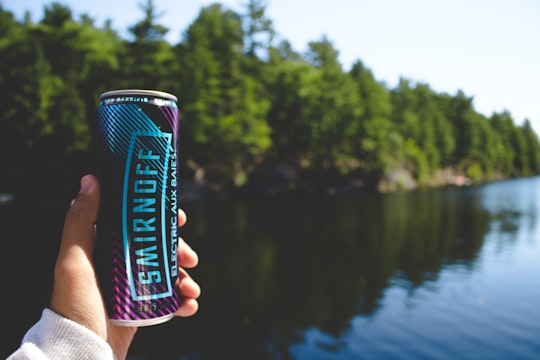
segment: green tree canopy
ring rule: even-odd
[[[185,30],[180,42],[171,45],[165,37],[169,30],[159,22],[162,13],[153,0],[146,0],[140,4],[141,18],[128,28],[129,38],[122,38],[108,19],[100,28],[88,13],[75,18],[70,8],[56,1],[46,5],[41,19],[34,23],[28,11],[20,21],[0,4],[0,147],[8,175],[0,179],[0,185],[17,183],[36,167],[57,169],[56,173],[74,173],[84,161],[91,158],[99,94],[107,90],[123,88],[159,89],[178,95],[182,121],[180,137],[184,164],[201,171],[213,167],[225,169],[226,182],[242,185],[250,171],[268,163],[289,165],[297,173],[324,187],[336,182],[357,181],[375,186],[404,172],[419,184],[452,182],[451,176],[461,175],[478,182],[501,178],[533,175],[540,173],[540,142],[528,119],[519,126],[508,111],[487,116],[475,111],[474,97],[459,91],[453,95],[434,91],[428,84],[402,78],[394,88],[378,81],[374,73],[359,58],[347,72],[340,63],[339,51],[327,36],[308,42],[306,52],[300,53],[284,38],[275,44],[277,31],[267,13],[265,0],[247,0],[242,15],[218,3],[202,7],[197,17]],[[441,174],[451,174],[449,179],[437,179]],[[5,154],[18,153],[17,159]]]

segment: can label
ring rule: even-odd
[[[165,221],[165,201],[168,197],[166,184],[171,138],[170,134],[143,134],[133,134],[127,160],[124,186],[123,219],[123,241],[127,267],[127,273],[130,285],[131,295],[134,300],[141,300],[156,299],[172,295],[173,291],[171,277],[172,268],[169,272],[168,259],[167,238],[166,233],[168,229],[165,223],[159,224],[160,220]],[[147,285],[154,285],[156,289],[148,294]]]
[[[175,99],[172,95],[152,91],[136,90],[121,90],[102,94],[98,113],[98,174],[102,189],[100,214],[97,225],[96,265],[111,320],[122,325],[142,326],[155,324],[170,319],[178,308],[180,300],[174,287],[178,274],[176,250],[177,246],[177,158],[179,113]]]

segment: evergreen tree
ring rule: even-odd
[[[267,54],[275,35],[275,32],[272,21],[266,15],[266,0],[249,0],[246,6],[246,13],[244,16],[245,30],[244,30],[246,42],[246,54],[251,57],[264,56]]]
[[[502,176],[515,176],[517,175],[514,168],[514,160],[516,156],[516,151],[513,147],[512,142],[512,138],[515,126],[515,125],[511,116],[507,111],[502,113],[494,113],[490,119],[491,125],[494,131],[497,135],[497,142],[495,145],[495,167],[494,171]]]
[[[239,164],[250,157],[261,155],[270,145],[270,129],[266,121],[266,115],[269,105],[267,100],[258,96],[260,89],[259,81],[244,72],[245,66],[243,40],[244,36],[239,15],[231,10],[224,9],[221,4],[214,4],[202,9],[194,23],[188,28],[184,41],[178,46],[178,56],[182,70],[179,93],[184,101],[184,130],[190,137],[191,157],[200,164],[208,164],[215,161],[227,164]]]
[[[484,181],[489,179],[532,175],[540,172],[540,143],[528,120],[518,127],[508,112],[494,114],[488,119],[473,109],[473,98],[460,91],[453,95],[434,92],[429,85],[401,79],[396,88],[387,89],[359,59],[347,73],[339,62],[339,52],[327,37],[309,43],[307,53],[299,54],[286,39],[274,45],[275,31],[266,13],[266,0],[247,0],[244,14],[240,15],[218,3],[201,8],[199,15],[187,29],[181,42],[173,46],[164,39],[169,30],[158,22],[161,15],[153,0],[146,0],[141,6],[142,18],[129,28],[131,38],[123,39],[113,28],[110,20],[98,29],[90,15],[84,14],[76,20],[70,8],[54,1],[45,7],[42,20],[33,22],[28,11],[20,22],[0,5],[0,149],[4,155],[15,151],[19,157],[2,159],[7,171],[1,182],[14,184],[28,175],[23,163],[67,173],[77,171],[78,158],[90,156],[99,94],[107,90],[122,88],[143,88],[167,91],[178,96],[182,117],[181,140],[185,162],[199,169],[219,164],[238,185],[243,184],[242,175],[265,161],[285,162],[307,170],[327,184],[329,173],[344,178],[353,171],[374,184],[405,169],[418,180],[428,180],[442,168],[456,169],[474,180]]]
[[[354,158],[353,148],[355,146],[352,141],[359,141],[354,135],[354,129],[358,127],[359,118],[362,112],[361,103],[352,78],[344,72],[338,58],[338,52],[328,38],[323,36],[321,40],[308,43],[309,50],[305,56],[307,61],[314,67],[314,71],[311,72],[307,87],[301,93],[305,100],[306,104],[303,114],[304,121],[309,122],[309,152],[315,169],[338,166]]]
[[[353,64],[350,75],[356,84],[356,91],[359,96],[359,107],[362,107],[358,123],[354,125],[354,152],[361,163],[364,172],[377,179],[399,166],[399,148],[402,144],[402,138],[393,125],[391,119],[392,106],[389,92],[384,85],[376,80],[371,70],[364,66],[362,62],[358,60]]]
[[[534,131],[530,122],[527,118],[523,123],[522,129],[526,143],[527,143],[528,153],[527,155],[529,163],[528,164],[529,173],[525,175],[538,174],[540,171],[540,142],[538,136]]]
[[[173,92],[176,86],[176,80],[170,75],[175,73],[177,69],[177,64],[173,49],[165,39],[168,29],[157,22],[162,13],[158,12],[153,0],[148,0],[143,4],[139,5],[144,14],[143,18],[128,29],[133,36],[133,40],[127,43],[125,56],[122,57],[122,62],[121,69],[125,70],[124,76],[124,81],[121,87],[132,88],[152,89]]]
[[[270,126],[272,130],[272,139],[271,160],[283,161],[297,167],[310,159],[311,127],[311,119],[308,114],[309,104],[309,97],[305,95],[310,91],[313,75],[317,70],[303,60],[301,55],[293,50],[289,42],[283,41],[277,47],[270,49],[270,61],[265,82],[268,96],[271,104],[267,117]]]

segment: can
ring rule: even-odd
[[[176,96],[160,91],[132,89],[107,91],[100,95],[97,128],[97,174],[101,187],[101,197],[100,210],[96,225],[96,243],[94,257],[98,276],[110,320],[117,325],[130,326],[145,326],[157,324],[170,320],[179,307],[181,297],[174,288],[178,274],[177,252],[178,238],[177,210],[178,198],[178,131],[180,115]]]

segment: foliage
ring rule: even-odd
[[[540,170],[540,142],[529,121],[518,126],[509,112],[495,113],[488,117],[475,111],[473,98],[459,91],[455,95],[435,92],[426,84],[402,78],[394,89],[378,81],[371,70],[359,60],[346,72],[340,63],[338,50],[326,36],[309,43],[307,52],[300,54],[283,38],[277,43],[272,21],[266,15],[265,0],[248,0],[243,15],[217,3],[201,8],[198,16],[189,26],[178,44],[170,44],[164,39],[169,29],[158,23],[161,13],[152,0],[147,0],[141,7],[142,19],[129,28],[131,39],[121,38],[109,22],[98,28],[87,13],[74,19],[71,9],[56,2],[46,6],[42,20],[34,24],[28,13],[21,21],[0,5],[0,149],[4,166],[8,171],[0,186],[11,186],[28,175],[20,164],[59,167],[91,155],[97,98],[102,91],[118,88],[150,88],[171,92],[178,96],[182,113],[181,133],[183,161],[198,170],[213,167],[230,169],[226,174],[237,185],[244,184],[247,171],[269,162],[287,165],[304,174],[339,174],[344,180],[357,178],[374,185],[397,174],[411,174],[419,184],[428,183],[444,168],[478,181],[538,174]],[[18,153],[18,159],[7,154]]]

